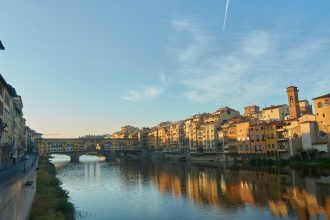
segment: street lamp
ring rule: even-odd
[[[5,50],[5,48],[0,40],[0,50]]]

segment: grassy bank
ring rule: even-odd
[[[47,158],[40,158],[39,163],[39,169],[37,179],[37,187],[35,201],[34,201],[30,216],[30,220],[69,220],[74,219],[75,209],[72,203],[68,202],[68,193],[60,187],[61,183],[56,176],[56,170],[54,165],[49,162]]]

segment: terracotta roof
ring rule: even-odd
[[[318,99],[330,97],[330,93],[324,95],[314,98],[313,99],[313,100]]]

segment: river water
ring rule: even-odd
[[[176,162],[150,161],[125,161],[107,162],[101,157],[84,155],[80,159],[80,163],[70,163],[68,157],[56,154],[53,162],[57,168],[58,176],[63,183],[62,187],[68,191],[70,198],[77,210],[77,219],[99,220],[118,219],[122,220],[133,219],[153,220],[158,219],[238,219],[330,219],[330,169],[307,168],[296,170],[285,168],[242,167],[231,165],[206,165]]]

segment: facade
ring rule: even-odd
[[[314,103],[314,106],[316,114],[316,121],[319,123],[328,127],[330,127],[330,93],[313,99]]]
[[[294,118],[293,119],[301,117],[300,116],[300,108],[299,104],[298,91],[297,87],[293,86],[291,86],[287,88],[288,102],[289,104],[290,118]]]
[[[256,114],[260,112],[259,106],[253,105],[249,106],[244,107],[244,115],[249,116],[247,115],[252,115]]]
[[[184,145],[185,143],[185,148],[187,148],[192,152],[197,152],[197,150],[201,148],[200,145],[202,141],[202,136],[201,131],[198,131],[203,121],[203,117],[207,114],[205,112],[204,114],[200,114],[196,115],[190,117],[184,121],[184,132],[185,138]],[[199,134],[199,138],[198,136]]]
[[[121,127],[120,131],[116,132],[111,135],[111,138],[120,139],[128,139],[126,138],[133,139],[138,139],[138,133],[139,129],[136,127],[132,127],[134,126],[126,125],[128,126]]]
[[[266,146],[265,131],[265,123],[257,123],[259,124],[251,125],[250,125],[249,129],[249,133],[250,145],[251,145],[250,149],[250,153],[256,154],[254,155],[257,156],[266,156],[267,150]]]
[[[284,120],[286,116],[290,115],[290,113],[288,105],[284,104],[283,105],[271,106],[262,109],[262,115],[261,120],[263,120],[267,122],[274,121],[282,121]]]
[[[25,120],[23,117],[23,104],[21,96],[17,95],[16,90],[11,85],[6,82],[4,78],[0,74],[0,134],[0,166],[8,166],[15,163],[22,158],[26,151],[25,124]]]
[[[148,135],[150,132],[150,128],[141,128],[138,132],[138,141],[141,146],[145,148],[146,147],[148,146]]]
[[[239,112],[233,109],[226,107],[218,109],[215,113],[205,113],[193,116],[189,118],[185,121],[185,143],[189,148],[191,152],[197,152],[212,153],[222,151],[222,144],[219,138],[219,131],[221,130],[221,126],[226,123],[231,119],[236,118],[240,116]]]
[[[300,100],[299,102],[300,114],[302,115],[309,114],[313,114],[313,112],[312,105],[310,105],[308,100]]]
[[[169,136],[170,138],[169,143],[169,147],[172,149],[179,149],[183,148],[184,144],[184,139],[185,135],[184,130],[184,122],[182,121],[177,121],[179,122],[172,123],[169,128]]]
[[[256,124],[256,120],[253,120],[245,119],[237,123],[236,124],[236,133],[237,137],[236,137],[238,149],[238,153],[241,154],[247,154],[251,153],[250,144],[250,126]]]

